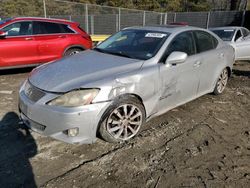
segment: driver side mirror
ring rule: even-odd
[[[172,52],[166,60],[165,64],[175,65],[178,64],[184,63],[186,60],[188,55],[187,54],[183,52],[175,51],[176,52]]]
[[[0,38],[5,38],[7,36],[6,32],[0,30]]]

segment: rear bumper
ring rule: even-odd
[[[19,96],[19,102],[20,116],[23,121],[28,127],[42,135],[49,136],[61,141],[73,144],[79,143],[80,144],[87,144],[95,142],[96,138],[96,133],[98,126],[100,120],[104,112],[110,104],[110,102],[106,102],[95,104],[87,105],[82,107],[72,108],[67,108],[51,106],[41,103],[42,99],[36,102],[32,102],[25,94],[24,91],[20,91]],[[79,134],[74,137],[69,137],[66,133],[65,135],[65,131],[71,128],[79,128]]]

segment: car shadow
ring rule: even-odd
[[[246,70],[238,70],[234,69],[233,71],[233,75],[234,74],[238,76],[245,76],[250,78],[250,71]]]
[[[14,74],[27,73],[32,71],[35,67],[27,67],[25,68],[19,68],[9,69],[3,70],[5,69],[1,70],[0,71],[0,75],[9,75]]]
[[[29,161],[30,158],[34,157],[37,153],[37,147],[36,143],[29,130],[22,124],[20,122],[18,115],[14,112],[8,112],[2,119],[0,122],[0,187],[16,187],[35,188],[37,187],[34,178],[32,167]]]

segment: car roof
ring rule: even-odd
[[[244,27],[234,26],[227,26],[223,27],[216,27],[208,28],[211,30],[234,30],[243,28]]]
[[[16,18],[12,18],[11,21],[24,21],[28,20],[35,21],[43,21],[54,22],[58,23],[71,24],[75,24],[78,22],[68,21],[70,20],[59,19],[51,18],[35,17],[14,17]]]
[[[191,26],[175,25],[159,25],[161,26],[157,25],[159,26],[139,26],[124,28],[127,29],[133,29],[144,30],[155,31],[162,32],[173,33],[182,31],[197,30],[206,30],[201,28]]]

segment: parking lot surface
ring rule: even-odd
[[[69,145],[37,134],[24,128],[19,122],[18,113],[18,89],[20,85],[29,74],[30,69],[25,69],[6,71],[2,71],[0,77],[0,187],[133,187],[249,187],[250,181],[250,62],[240,62],[235,65],[233,74],[223,95],[217,96],[209,94],[168,112],[163,115],[148,122],[138,136],[130,142],[121,144],[110,144],[99,139],[94,145]]]

